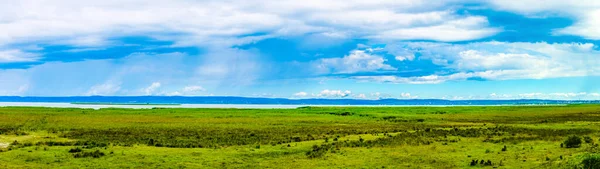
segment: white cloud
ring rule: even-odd
[[[414,54],[410,54],[412,55],[400,56],[401,55],[395,56],[395,60],[402,61],[406,61],[404,60],[410,61],[414,60],[415,57]]]
[[[192,93],[204,91],[206,90],[201,86],[187,86],[183,88],[183,92],[188,93]]]
[[[195,85],[191,85],[193,86],[186,86],[182,88],[183,89],[177,91],[167,92],[163,91],[158,93],[158,95],[171,96],[197,96],[204,95],[201,93],[207,90],[204,87]],[[152,84],[156,87],[153,91],[157,89],[157,88],[162,86],[158,85],[154,85],[154,83]],[[149,87],[145,89],[148,89],[152,87],[152,85]]]
[[[368,97],[364,94],[360,94],[353,96],[358,99],[365,99]]]
[[[383,82],[396,83],[419,84],[436,84],[441,83],[447,81],[461,80],[465,80],[472,77],[475,77],[473,73],[455,73],[457,74],[446,75],[448,76],[431,75],[423,76],[407,77],[389,76],[391,75],[381,76],[353,76],[352,78],[356,79],[360,81],[368,81]]]
[[[0,28],[0,45],[33,42],[58,43],[82,46],[96,46],[110,44],[109,40],[113,37],[136,35],[149,35],[158,38],[176,40],[178,45],[186,45],[227,46],[250,42],[267,37],[295,35],[309,33],[318,33],[340,37],[368,38],[419,39],[449,41],[459,41],[479,38],[491,35],[496,30],[488,27],[486,18],[478,16],[465,16],[446,9],[454,2],[433,2],[418,0],[394,1],[383,0],[370,2],[358,1],[336,0],[324,2],[315,0],[305,1],[286,0],[276,1],[263,0],[253,1],[236,0],[224,2],[219,1],[153,0],[148,1],[138,0],[130,0],[126,2],[115,0],[94,1],[85,3],[75,0],[66,0],[58,2],[29,0],[7,1],[0,7],[0,20],[2,24]],[[256,32],[267,32],[263,37],[239,37]],[[185,34],[190,36],[179,36]]]
[[[479,51],[473,50],[467,50],[459,53],[457,58],[453,63],[452,67],[458,70],[474,70],[479,71],[477,70],[515,69],[523,69],[548,68],[553,67],[559,65],[552,65],[551,60],[545,57],[535,56],[525,53],[520,53],[516,54],[510,53],[495,53],[487,54]]]
[[[207,90],[201,86],[193,85],[191,86],[186,86],[182,88],[182,89],[178,91],[166,92],[165,91],[158,93],[158,95],[173,96],[197,96],[202,94],[200,93]],[[154,91],[161,86],[159,82],[156,86],[154,82],[150,87],[146,88],[146,90],[150,90],[148,89],[152,88],[150,94],[151,93],[155,93]],[[150,95],[147,91],[146,94],[146,95]],[[154,84],[154,89],[153,87]]]
[[[86,94],[87,95],[113,95],[121,89],[121,88],[120,84],[106,83],[98,85],[96,85],[91,87]]]
[[[309,94],[305,92],[297,92],[299,93],[294,93],[293,96],[296,97],[305,97]]]
[[[545,94],[541,93],[524,93],[522,94],[518,94],[519,97],[524,98],[539,98]]]
[[[349,96],[352,92],[348,90],[343,91],[341,90],[332,90],[326,89],[317,94],[311,94],[314,96],[318,97],[335,98],[341,98]]]
[[[556,33],[561,34],[574,35],[596,40],[600,39],[600,23],[597,21],[600,16],[600,1],[576,1],[554,0],[544,0],[542,4],[537,0],[522,0],[516,1],[496,0],[488,1],[494,8],[521,13],[527,16],[532,17],[563,16],[567,16],[573,18],[576,22],[572,25],[562,29],[558,29]]]
[[[410,99],[414,99],[419,97],[417,96],[411,95],[410,93],[401,93],[400,96],[401,98]]]
[[[161,83],[157,82],[153,82],[151,85],[143,89],[143,92],[147,95],[151,95],[155,94],[155,91],[159,88],[161,87]]]
[[[449,100],[464,100],[466,99],[462,96],[454,96]]]
[[[405,77],[388,75],[384,76],[360,76],[352,78],[366,81],[371,80],[382,82],[424,84],[430,84],[441,83],[447,81],[457,81],[475,78],[490,80],[533,79],[539,79],[563,77],[575,77],[600,75],[600,69],[596,65],[600,65],[600,51],[595,50],[594,44],[588,43],[553,43],[553,44],[542,42],[536,43],[516,42],[518,43],[498,42],[481,42],[464,44],[431,43],[425,42],[405,43],[393,44],[385,49],[392,51],[397,50],[404,53],[411,50],[417,51],[421,54],[420,59],[425,59],[432,60],[432,63],[451,71],[446,73],[420,76],[409,76]]]
[[[600,40],[600,24],[597,19],[600,19],[600,6],[595,10],[593,10],[586,13],[582,15],[580,21],[568,27],[561,29],[560,29],[555,33],[562,34],[581,36],[590,39],[596,40]]]
[[[321,59],[316,62],[317,68],[327,73],[331,72],[336,73],[347,73],[366,72],[382,70],[396,70],[396,68],[384,63],[386,60],[380,56],[375,55],[367,53],[362,50],[352,50],[350,54],[341,58],[327,58]]]
[[[585,1],[585,3],[576,1],[550,0],[545,0],[543,4],[536,0],[526,0],[512,1],[496,0],[492,0],[488,2],[494,7],[498,9],[512,11],[521,13],[526,14],[533,17],[544,12],[554,11],[555,13],[550,13],[545,15],[553,14],[557,15],[556,12],[575,12],[583,10],[593,9],[599,7],[600,7],[600,3],[596,1]]]
[[[1,51],[0,49],[0,63],[7,63],[26,62],[33,62],[39,60],[39,55],[37,54],[24,52],[20,50],[13,49],[11,50],[7,50]]]
[[[431,26],[410,28],[406,29],[394,29],[386,31],[374,36],[378,39],[405,40],[417,39],[422,40],[432,40],[449,42],[456,41],[463,41],[482,38],[493,35],[501,30],[494,28],[485,28],[488,25],[487,18],[483,17],[468,17],[461,19],[448,21],[444,24]]]

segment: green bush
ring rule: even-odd
[[[563,142],[566,148],[576,148],[580,147],[582,142],[582,138],[578,136],[574,135],[572,136],[570,136]]]
[[[591,155],[591,156],[586,157],[581,163],[585,169],[600,169],[600,156],[595,155]]]
[[[316,145],[313,146],[311,151],[309,151],[305,154],[310,158],[318,158],[322,157],[328,152],[334,148],[334,146],[330,144],[324,144],[320,146]]]
[[[82,149],[78,147],[76,148],[71,149],[67,152],[71,153],[75,153],[82,152]]]

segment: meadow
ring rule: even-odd
[[[596,168],[600,167],[600,160],[598,144],[600,137],[600,105],[558,105],[550,106],[385,107],[305,107],[294,109],[187,109],[183,108],[125,109],[110,108],[102,109],[11,107],[0,108],[0,168]]]

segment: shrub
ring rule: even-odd
[[[593,144],[594,142],[592,138],[588,136],[584,136],[584,142],[586,143]]]
[[[322,157],[328,152],[334,148],[333,145],[329,144],[324,144],[320,146],[316,145],[313,146],[311,151],[309,151],[305,154],[310,158],[317,158]]]
[[[491,166],[494,164],[490,161],[492,160],[488,160],[483,164],[486,166]]]
[[[474,166],[478,164],[478,161],[477,160],[473,160],[470,162],[470,166]]]
[[[71,153],[75,153],[82,152],[82,149],[78,147],[77,148],[71,149],[67,152]]]
[[[570,136],[563,142],[565,147],[568,148],[576,148],[580,147],[580,146],[582,142],[582,141],[581,137],[573,135],[574,136]]]
[[[99,158],[105,155],[106,154],[98,150],[96,150],[92,152],[79,152],[74,154],[74,158],[84,158],[88,157]]]
[[[600,169],[600,156],[595,155],[591,155],[591,156],[586,157],[581,163],[585,169]]]

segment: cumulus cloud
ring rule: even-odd
[[[349,96],[352,92],[348,90],[342,91],[344,90],[332,90],[326,89],[317,94],[312,94],[312,95],[317,97],[334,98],[343,98]]]
[[[354,98],[361,99],[365,99],[368,97],[364,94],[358,94],[354,96]]]
[[[420,58],[431,60],[432,63],[444,69],[447,73],[434,74],[419,76],[394,76],[390,75],[376,76],[356,76],[351,78],[367,81],[371,80],[383,82],[422,84],[430,84],[441,83],[447,81],[456,81],[472,79],[497,80],[524,79],[538,79],[564,77],[576,77],[600,75],[600,69],[593,65],[600,65],[600,60],[596,57],[600,55],[600,51],[595,50],[596,46],[590,43],[552,43],[541,42],[535,43],[521,42],[513,43],[512,42],[482,42],[463,44],[430,43],[426,42],[404,43],[390,45],[386,50],[391,51],[398,50],[405,52],[411,49],[421,54]]]
[[[187,86],[183,88],[183,92],[190,93],[198,92],[202,91],[206,91],[205,90],[202,86],[197,86],[193,85],[195,86]]]
[[[207,91],[206,90],[204,87],[195,85],[190,85],[192,86],[186,86],[184,87],[180,90],[169,92],[164,92],[166,91],[160,92],[159,91],[158,95],[172,96],[194,96],[201,95],[201,92]],[[154,89],[155,91],[156,89],[157,88],[161,86],[159,85]],[[146,88],[146,90],[153,86],[151,85],[150,87]],[[154,83],[153,84],[154,86]]]
[[[143,92],[147,95],[153,95],[157,89],[161,87],[161,83],[157,82],[153,82],[151,85],[143,89]]]
[[[299,93],[294,93],[293,96],[296,97],[304,97],[308,96],[308,93],[304,92],[297,92]]]
[[[324,70],[325,72],[342,73],[348,73],[367,72],[385,70],[395,70],[397,69],[385,63],[387,61],[383,57],[368,53],[362,50],[353,50],[347,55],[342,58],[327,58],[321,59],[315,63],[320,70]]]
[[[404,92],[400,94],[400,98],[409,99],[415,99],[419,97],[417,96],[411,95],[411,93],[404,93]]]
[[[395,60],[402,61],[406,61],[404,60],[410,61],[414,60],[415,57],[414,54],[410,54],[412,55],[400,56],[401,55],[395,56]]]
[[[377,99],[379,99],[381,97],[381,93],[379,92],[373,92],[375,93],[371,93],[371,97],[373,97]]]
[[[182,88],[179,90],[169,92],[165,91],[158,92],[152,92],[155,93],[156,95],[173,96],[198,96],[203,94],[201,93],[207,90],[204,87],[195,85],[190,85],[192,86],[186,86]],[[158,88],[162,86],[159,85],[154,85],[154,82],[153,85],[159,87],[154,88],[154,91]],[[152,87],[152,85],[149,87],[145,89],[148,89]]]

